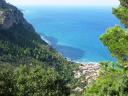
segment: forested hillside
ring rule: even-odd
[[[73,79],[73,70],[74,66],[73,63],[68,61],[64,58],[55,50],[44,41],[41,38],[35,31],[33,27],[25,20],[22,13],[14,6],[5,2],[6,1],[2,0],[0,2],[0,96],[68,96],[70,93],[71,86],[71,82]]]
[[[41,38],[35,31],[32,25],[27,22],[24,18],[22,12],[14,6],[5,2],[5,0],[0,0],[0,96],[128,96],[128,0],[120,0],[120,4],[117,8],[113,8],[113,14],[121,21],[121,25],[118,25],[107,29],[105,33],[101,35],[100,39],[103,45],[107,47],[111,54],[118,61],[114,62],[101,62],[100,69],[98,76],[96,79],[87,84],[85,74],[78,79],[74,79],[74,71],[81,71],[78,66],[83,66],[82,64],[80,65],[73,63],[75,62],[68,61],[62,56],[54,49],[43,40]],[[79,92],[72,90],[80,86],[80,87],[84,88]],[[89,75],[88,76],[89,79]]]

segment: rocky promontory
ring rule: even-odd
[[[5,29],[7,29],[13,26],[13,25],[20,24],[25,25],[23,26],[32,31],[34,31],[34,29],[31,24],[30,24],[24,19],[23,14],[23,13],[14,6],[8,3],[7,4],[5,0],[0,0],[0,28]]]

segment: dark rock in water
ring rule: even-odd
[[[60,52],[61,52],[61,54],[65,57],[72,59],[70,60],[75,60],[79,59],[83,57],[85,53],[83,50],[76,48],[75,48],[68,46],[60,45],[55,46],[56,49]]]
[[[56,38],[52,37],[45,36],[45,37],[49,42],[50,40],[50,42],[53,47],[54,48],[58,50],[56,51],[59,51],[64,57],[68,57],[65,59],[70,58],[72,60],[76,60],[82,58],[84,56],[85,52],[82,50],[78,48],[70,47],[72,46],[60,45],[58,44],[58,40]]]

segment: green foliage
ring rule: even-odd
[[[113,15],[114,13],[116,17],[120,19],[121,23],[124,24],[124,25],[126,29],[124,29],[118,26],[116,26],[112,28],[107,29],[106,33],[103,34],[100,38],[100,39],[104,45],[108,48],[112,56],[117,59],[119,64],[116,63],[104,62],[101,63],[101,69],[99,74],[99,78],[91,85],[86,89],[84,96],[128,96],[128,72],[127,68],[128,64],[128,30],[127,32],[128,24],[128,0],[120,0],[120,4],[122,4],[117,8],[113,8]]]
[[[0,96],[13,96],[15,95],[11,92],[14,91],[14,85],[15,81],[14,83],[14,77],[13,70],[12,66],[11,66],[7,64],[1,65],[0,63]]]
[[[20,46],[23,47],[32,47],[32,48],[39,44],[40,43],[46,45],[46,44],[37,33],[33,32],[35,31],[28,30],[28,28],[26,28],[26,26],[22,24],[16,24],[18,25],[13,25],[11,28],[7,29],[0,29],[0,40],[8,41],[15,44]]]
[[[116,8],[113,8],[113,13],[119,20],[120,18],[121,23],[124,24],[125,27],[128,28],[128,0],[120,0],[120,6]]]
[[[7,67],[6,64],[7,70],[2,67],[1,66],[2,70],[0,70],[1,74],[0,75],[0,96],[67,96],[70,94],[70,90],[72,85],[71,83],[74,79],[73,75],[73,71],[75,67],[74,63],[66,60],[56,51],[54,49],[41,39],[39,35],[33,30],[33,31],[28,29],[25,25],[21,24],[14,24],[11,28],[7,29],[0,29],[0,64],[2,63],[3,64],[8,63]],[[10,67],[8,67],[8,65],[15,67],[16,67],[16,71],[15,69],[10,69]],[[36,66],[40,65],[44,67]],[[32,66],[28,65],[32,64]],[[6,78],[4,76],[5,74]]]
[[[90,86],[86,89],[85,96],[127,96],[128,94],[128,71],[120,70],[122,69],[115,70],[111,67],[106,67],[105,69],[103,66],[101,72],[100,70],[100,75],[98,79],[94,82],[94,84]]]
[[[124,65],[127,65],[128,61],[128,34],[122,29],[118,26],[115,26],[115,27],[108,29],[105,34],[103,34],[100,38],[100,39],[103,43],[106,47],[107,46],[113,57],[117,58],[119,62],[120,62]]]
[[[39,66],[31,67],[22,66],[18,68],[15,72],[16,87],[17,89],[16,93],[18,93],[15,95],[20,96],[34,96],[32,95],[37,96],[65,96],[69,95],[69,93],[70,91],[66,86],[61,78],[60,79],[58,72],[57,74],[53,68],[47,69],[43,69],[43,68]],[[65,92],[68,91],[69,91],[69,92]]]
[[[25,65],[21,65],[21,66],[14,69],[14,68],[9,67],[9,66],[4,64],[4,65],[0,66],[2,67],[0,71],[0,96],[68,96],[70,93],[70,89],[66,84],[66,83],[56,71],[52,68],[47,68],[40,65],[28,65],[30,66]]]
[[[121,23],[125,25],[126,28],[128,28],[128,8],[121,6],[117,7],[119,8],[113,8],[113,13],[116,17],[120,19]]]
[[[20,24],[17,25],[15,25],[9,29],[3,30],[4,29],[0,29],[0,61],[7,62],[15,66],[17,66],[21,64],[29,64],[34,61],[32,60],[38,60],[36,61],[41,62],[47,66],[51,66],[51,67],[55,68],[55,70],[59,72],[64,79],[70,81],[70,80],[73,76],[72,75],[73,66],[74,66],[72,62],[68,62],[51,47],[43,41],[37,33],[29,31],[24,25]]]
[[[120,0],[121,5],[125,7],[128,7],[128,1],[126,0]]]

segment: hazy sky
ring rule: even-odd
[[[119,4],[118,0],[5,0],[13,4],[20,5],[45,5],[48,6],[46,5],[51,6],[114,6]]]

